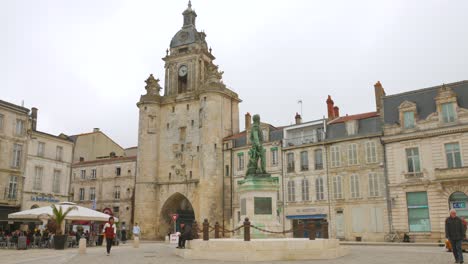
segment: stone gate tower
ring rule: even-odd
[[[195,24],[196,14],[189,1],[188,7],[183,13],[183,26],[174,36],[164,58],[165,64],[165,72],[164,95],[160,95],[161,87],[158,80],[151,75],[146,81],[146,94],[142,95],[137,105],[139,109],[139,126],[137,171],[135,195],[135,221],[141,226],[143,239],[163,238],[172,226],[169,214],[178,213],[184,221],[189,222],[195,218],[199,221],[207,217],[210,221],[222,221],[223,199],[223,177],[222,146],[223,138],[239,132],[238,107],[240,100],[237,94],[226,87],[222,80],[222,73],[213,62],[214,58],[205,40],[206,33],[197,31]]]

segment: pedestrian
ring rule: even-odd
[[[141,233],[140,226],[139,228],[138,223],[135,223],[134,227],[133,225],[133,229],[132,231],[134,232],[132,232],[135,237],[139,237],[140,235],[140,231]]]
[[[180,223],[181,230],[180,231],[178,246],[177,248],[182,249],[186,248],[185,247],[186,240],[192,240],[192,230],[190,225],[185,225],[185,223],[181,222],[183,223]]]
[[[104,225],[103,229],[103,233],[106,240],[106,242],[107,256],[111,255],[110,254],[111,247],[116,236],[116,226],[114,222],[114,218],[111,216],[110,218],[109,216],[109,221]]]
[[[121,231],[121,239],[123,244],[125,244],[127,239],[126,236],[126,228],[125,224],[122,224]]]
[[[462,246],[462,241],[464,237],[464,229],[463,222],[456,214],[456,210],[451,208],[450,212],[450,216],[446,219],[445,224],[445,229],[446,237],[450,242],[452,247],[452,251],[455,259],[455,263],[464,263],[463,257]]]

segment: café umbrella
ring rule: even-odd
[[[72,220],[99,221],[104,222],[108,221],[110,215],[94,210],[85,207],[79,206],[74,203],[70,202],[63,202],[56,204],[58,210],[61,206],[63,211],[65,211],[70,207],[74,206],[78,209],[72,211],[66,216],[65,220]],[[37,208],[9,214],[7,219],[17,219],[21,220],[34,219],[43,220],[39,218],[49,217],[53,216],[53,211],[51,206],[46,206]],[[118,218],[114,217],[116,223],[118,222]]]

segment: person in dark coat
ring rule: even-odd
[[[180,226],[181,228],[179,238],[178,247],[176,248],[185,248],[185,244],[186,240],[192,240],[192,230],[190,225],[185,225],[185,223],[181,223]]]
[[[464,238],[464,229],[463,222],[456,214],[456,209],[452,209],[450,212],[450,217],[447,218],[445,222],[445,229],[446,237],[450,242],[452,247],[452,251],[455,258],[455,263],[464,263],[463,257],[462,246],[462,241]]]

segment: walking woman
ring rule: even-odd
[[[104,236],[106,240],[107,248],[106,246],[107,252],[107,256],[111,255],[110,254],[111,247],[113,243],[114,239],[116,235],[116,226],[114,223],[114,218],[110,216],[109,220],[104,226],[103,230]]]

